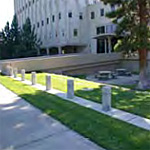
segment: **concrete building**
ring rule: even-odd
[[[33,28],[34,26],[38,37],[42,42],[41,49],[41,53],[45,53],[49,55],[56,54],[80,53],[90,53],[94,54],[101,53],[109,53],[113,52],[113,46],[116,41],[114,32],[117,27],[113,24],[112,24],[111,20],[105,17],[106,13],[115,9],[115,6],[106,5],[102,2],[98,0],[14,0],[15,12],[18,18],[20,27],[24,24],[27,17],[29,17],[31,21]]]

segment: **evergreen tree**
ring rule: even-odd
[[[17,57],[19,52],[21,49],[22,48],[20,44],[21,42],[21,41],[20,37],[21,39],[20,34],[20,29],[18,24],[18,20],[16,15],[15,14],[11,25],[11,32],[10,30],[11,34],[12,44],[13,53],[13,57]]]
[[[16,49],[20,44],[20,31],[18,25],[18,21],[16,15],[15,15],[12,22],[11,26],[10,28],[9,22],[7,22],[5,27],[3,31],[2,29],[1,35],[2,43],[0,44],[1,50],[1,58],[6,59],[15,58],[16,56],[16,52],[17,54],[16,50],[18,49]]]
[[[147,77],[147,53],[149,49],[150,51],[150,25],[149,27],[150,19],[150,0],[100,0],[102,1],[106,4],[114,5],[118,7],[116,10],[108,13],[107,16],[112,19],[113,23],[117,24],[117,28],[116,33],[118,37],[123,36],[123,37],[118,44],[118,49],[123,51],[130,52],[138,51],[139,56],[140,76],[140,80],[138,86],[138,88],[142,89],[147,88],[148,84]]]
[[[28,18],[27,17],[25,24],[24,23],[21,35],[23,48],[22,49],[22,56],[25,57],[33,56],[37,56],[38,51],[40,47],[40,40],[38,40],[36,35],[35,32],[35,28],[32,28],[30,19]]]
[[[7,22],[4,28],[1,33],[2,42],[0,48],[1,46],[1,54],[2,56],[1,57],[5,59],[12,58],[12,46],[11,48],[12,44],[11,32],[9,22]]]
[[[15,14],[11,25],[11,34],[14,44],[18,44],[19,43],[20,33],[18,24],[18,20],[16,15]]]
[[[40,48],[40,40],[38,40],[36,34],[35,35],[35,30],[31,25],[30,19],[28,17],[22,29],[20,29],[18,23],[17,16],[15,15],[12,22],[11,26],[10,28],[9,22],[7,22],[5,27],[0,34],[1,36],[1,40],[2,40],[0,44],[0,58],[3,59],[7,59],[24,57],[37,56],[38,51]]]

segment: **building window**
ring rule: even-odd
[[[68,15],[69,18],[72,18],[72,12],[69,12]]]
[[[74,37],[77,37],[78,35],[78,30],[76,29],[74,29]]]
[[[38,29],[40,25],[38,21],[37,26]]]
[[[29,0],[29,6],[31,6],[31,2]]]
[[[55,16],[53,14],[52,19],[52,21],[55,22]]]
[[[65,35],[63,31],[62,34],[63,38]]]
[[[47,18],[47,24],[49,24],[49,18]]]
[[[97,28],[96,31],[97,29],[97,34],[104,34],[105,32],[105,26],[100,26],[102,27],[97,27]]]
[[[100,9],[100,16],[104,16],[105,14],[104,9]]]
[[[42,23],[41,21],[42,26],[44,26],[44,21],[42,19]]]
[[[61,13],[59,13],[59,19],[61,19]]]
[[[80,20],[83,20],[83,14],[84,13],[80,12],[79,17]]]
[[[95,17],[95,12],[91,12],[91,19],[94,19]]]

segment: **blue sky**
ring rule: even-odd
[[[0,0],[0,31],[3,27],[4,28],[5,25],[7,21],[11,22],[14,14],[14,0]]]

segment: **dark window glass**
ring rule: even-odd
[[[38,29],[40,25],[38,21],[37,26]]]
[[[95,17],[95,12],[91,12],[91,19],[94,19]]]
[[[49,18],[47,18],[47,24],[49,24]]]
[[[61,13],[59,13],[59,19],[61,19]]]
[[[104,9],[101,9],[100,11],[100,15],[103,16],[105,15]]]
[[[52,19],[52,21],[55,22],[55,16],[53,14]]]
[[[97,34],[104,34],[105,32],[105,26],[100,26],[102,27],[99,27],[95,30],[97,30]]]
[[[68,15],[69,18],[72,18],[72,12],[69,12]]]
[[[81,12],[79,15],[79,19],[82,20],[83,18],[83,14]]]
[[[44,26],[44,21],[42,19],[42,26]]]
[[[74,35],[75,37],[78,36],[78,30],[76,29],[74,29]]]

